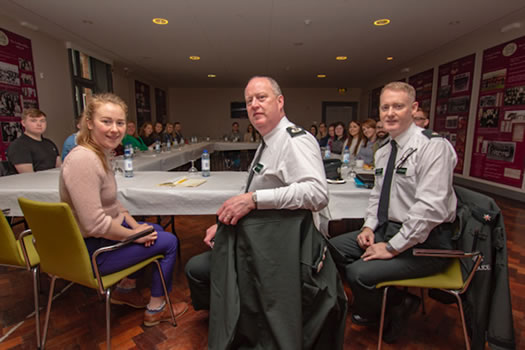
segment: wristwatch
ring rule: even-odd
[[[398,253],[397,250],[394,249],[389,242],[387,242],[385,247],[387,251],[395,255],[399,254]]]
[[[256,209],[257,207],[257,195],[255,190],[253,193],[252,191],[252,201],[254,202]]]

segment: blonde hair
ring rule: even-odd
[[[411,101],[410,100],[411,103],[415,102],[416,92],[413,86],[407,83],[403,82],[390,82],[383,87],[381,91],[381,95],[387,90],[402,91],[406,93],[409,97]]]
[[[93,151],[97,155],[101,162],[105,171],[109,172],[110,170],[105,152],[92,138],[91,131],[88,127],[88,122],[93,120],[96,113],[100,107],[106,104],[111,103],[121,107],[124,112],[127,122],[127,115],[128,109],[126,103],[121,98],[114,94],[110,93],[103,93],[101,94],[96,94],[89,98],[88,103],[84,111],[82,116],[80,129],[77,135],[77,144],[85,147]]]
[[[46,118],[47,118],[46,114],[42,111],[38,109],[34,108],[30,108],[23,111],[22,120],[24,121],[28,118],[38,118],[42,116]]]

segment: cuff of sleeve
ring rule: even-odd
[[[375,218],[368,218],[365,221],[364,225],[363,223],[363,227],[367,227],[373,230],[374,232],[376,229],[378,224],[378,220]]]
[[[388,241],[392,247],[394,249],[399,253],[403,252],[404,251],[409,248],[406,241],[402,236],[402,235],[398,233]]]
[[[259,190],[255,191],[257,195],[257,209],[273,209],[275,208],[274,203],[274,190],[272,189],[268,189],[264,190]]]

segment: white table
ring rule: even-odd
[[[214,214],[225,200],[241,192],[247,178],[247,172],[212,172],[206,183],[194,188],[180,187],[161,187],[156,185],[184,176],[188,176],[188,172],[136,171],[134,178],[126,178],[117,173],[118,197],[132,215],[205,215]],[[10,208],[12,216],[23,216],[17,201],[18,196],[35,200],[55,202],[59,201],[58,184],[59,170],[54,170],[0,177],[0,209]],[[329,207],[332,219],[349,218],[363,218],[366,209],[370,190],[357,188],[353,182],[348,182],[344,184],[328,185],[330,198]]]
[[[239,143],[208,141],[185,145],[181,147],[171,149],[171,151],[156,153],[152,151],[138,152],[133,160],[134,170],[141,171],[165,171],[176,168],[189,162],[200,158],[205,148],[210,154],[216,151],[247,150],[254,150],[258,147],[258,143],[237,142]],[[121,169],[123,160],[122,156],[116,158]]]

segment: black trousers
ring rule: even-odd
[[[211,251],[208,251],[190,258],[185,267],[185,271],[191,293],[192,303],[195,310],[208,309],[210,308],[210,273]]]
[[[341,253],[336,262],[346,278],[354,295],[353,312],[366,318],[373,319],[378,317],[380,313],[382,300],[382,291],[375,288],[376,284],[386,281],[421,277],[433,274],[441,271],[450,263],[450,259],[431,257],[417,257],[412,254],[412,248],[443,249],[453,249],[452,238],[452,224],[445,223],[435,228],[425,242],[405,251],[392,259],[386,260],[377,260],[365,261],[359,257],[365,252],[357,244],[357,237],[361,231],[346,233],[329,240],[331,244]],[[399,231],[401,224],[392,222],[388,222],[380,227],[375,232],[375,242],[386,242]]]

